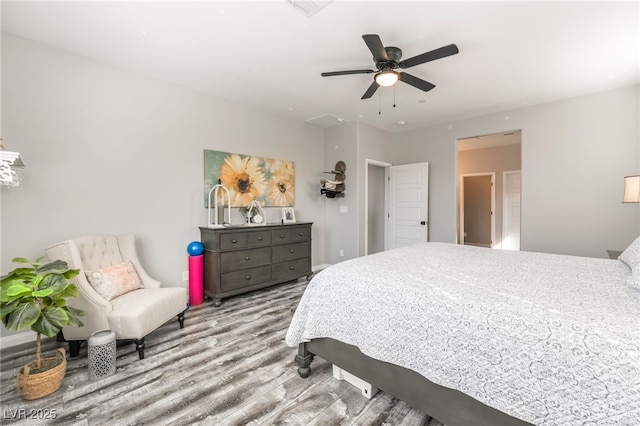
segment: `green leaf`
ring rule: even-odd
[[[31,294],[33,290],[29,286],[25,285],[20,281],[15,280],[11,283],[7,289],[6,295],[11,300],[15,299],[19,297]]]
[[[32,294],[33,297],[42,298],[43,298],[47,297],[54,293],[54,289],[52,288],[46,288],[46,289],[35,291]]]
[[[56,335],[60,331],[60,327],[58,327],[50,321],[44,316],[40,316],[36,322],[32,326],[32,330],[40,333],[48,337],[52,337]]]
[[[86,312],[82,310],[69,306],[66,307],[66,308],[70,316],[78,317],[86,315]]]
[[[14,311],[17,305],[13,303],[4,303],[0,305],[0,316],[3,324],[6,326],[7,317],[10,313]]]
[[[71,279],[79,275],[80,271],[79,269],[71,269],[69,270],[63,274],[66,279]]]
[[[52,273],[52,274],[45,275],[40,283],[39,289],[43,289],[48,288],[52,288],[56,293],[64,289],[67,284],[66,280],[62,274]]]
[[[77,287],[73,284],[67,284],[60,292],[56,294],[55,298],[56,300],[61,299],[65,299],[69,297],[77,297],[78,293]]]
[[[80,326],[84,325],[80,319],[78,318],[86,314],[86,312],[70,307],[66,307],[68,316],[69,318],[69,324],[67,325],[72,325],[80,327]]]
[[[42,310],[42,315],[54,326],[60,329],[69,324],[69,317],[67,313],[64,308],[58,307],[47,307]]]
[[[13,264],[14,263],[31,263],[29,259],[22,257],[16,257],[12,259]]]
[[[6,279],[1,282],[0,287],[0,302],[5,303],[3,302],[8,302],[14,299],[14,298],[9,296],[7,293],[8,291],[15,283],[22,284],[22,280],[10,279]]]
[[[36,273],[41,275],[50,274],[63,274],[70,270],[67,263],[61,260],[56,260],[45,264],[36,268]]]
[[[8,330],[16,331],[20,331],[32,326],[40,317],[41,315],[40,307],[37,301],[32,301],[32,302],[21,304],[7,317],[7,322],[5,325]]]

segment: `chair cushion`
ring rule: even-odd
[[[143,287],[139,277],[130,261],[124,262],[96,270],[89,270],[85,273],[90,284],[102,297],[109,301],[121,295]]]
[[[179,287],[164,287],[155,289],[139,289],[122,295],[112,300],[113,309],[108,315],[110,329],[114,331],[118,339],[134,339],[144,337],[186,309],[187,297],[186,289]]]

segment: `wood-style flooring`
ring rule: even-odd
[[[146,338],[145,360],[139,360],[133,342],[117,342],[117,371],[112,375],[92,382],[88,378],[86,345],[82,346],[79,358],[68,358],[67,372],[62,388],[50,396],[34,401],[25,401],[18,395],[15,383],[16,370],[34,358],[35,342],[1,350],[1,424],[30,425],[34,424],[77,425],[402,425],[443,425],[382,391],[369,401],[351,384],[333,378],[330,364],[317,357],[312,364],[312,375],[306,379],[299,378],[293,359],[297,349],[286,346],[284,339],[291,318],[307,282],[301,280],[225,300],[222,307],[215,308],[210,300],[187,310],[184,329],[180,329],[176,320],[167,323]],[[44,340],[43,354],[50,356],[60,344],[55,338]]]

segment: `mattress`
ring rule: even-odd
[[[622,261],[540,253],[496,250],[444,243],[425,243],[400,248],[335,264],[317,274],[310,282],[296,310],[286,336],[286,341],[291,347],[318,337],[328,337],[357,346],[365,355],[411,369],[437,384],[460,391],[507,414],[538,425],[640,425],[640,292],[624,284],[631,271]]]

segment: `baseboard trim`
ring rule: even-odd
[[[25,343],[35,342],[36,338],[36,333],[32,331],[25,332],[4,336],[0,338],[0,348],[7,348],[19,345]]]
[[[310,267],[313,272],[314,273],[322,271],[323,269],[328,267],[332,265],[329,263],[322,263],[322,264]]]

